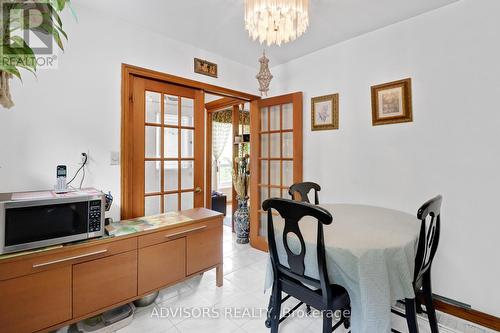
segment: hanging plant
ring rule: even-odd
[[[26,40],[27,32],[44,35],[54,41],[62,51],[64,50],[63,39],[67,40],[67,34],[63,31],[62,21],[59,15],[67,6],[69,7],[70,0],[0,0],[1,8],[0,22],[1,26],[0,36],[2,40],[0,52],[0,105],[6,108],[11,108],[14,104],[11,97],[9,82],[14,76],[22,81],[21,70],[26,70],[32,73],[36,76],[37,69],[37,54],[29,44],[29,40]]]

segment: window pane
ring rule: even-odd
[[[280,133],[274,133],[270,135],[270,157],[273,158],[279,158],[280,156]]]
[[[160,102],[161,94],[159,93],[154,92],[146,91],[145,102],[146,115],[145,116],[145,121],[149,123],[160,123],[161,113]]]
[[[277,106],[272,106],[270,109],[270,130],[280,130],[280,107],[279,105]]]
[[[178,124],[178,97],[176,96],[165,95],[164,98],[164,124],[177,126]]]
[[[267,213],[261,213],[260,215],[259,232],[259,236],[267,238]],[[274,223],[273,224],[274,226]]]
[[[181,210],[192,209],[194,206],[194,192],[183,192],[185,193],[181,193]]]
[[[268,109],[267,107],[261,109],[261,131],[267,131],[269,130],[268,123]]]
[[[293,183],[293,161],[283,161],[283,186],[287,186],[288,187],[292,185]]]
[[[192,189],[194,186],[194,161],[182,161],[181,164],[181,189]]]
[[[261,187],[260,190],[260,197],[261,203],[269,198],[269,188],[267,187]]]
[[[261,157],[267,158],[268,157],[269,157],[268,151],[269,149],[268,141],[269,139],[269,135],[267,134],[262,134],[261,137]]]
[[[178,156],[178,129],[170,128],[165,128],[164,133],[164,156],[167,158],[177,158]]]
[[[280,198],[281,196],[281,189],[279,188],[271,188],[270,191],[270,198]]]
[[[145,157],[150,158],[158,158],[162,156],[160,156],[161,150],[161,127],[147,126],[145,128]]]
[[[181,132],[181,151],[182,157],[187,158],[192,158],[194,155],[194,130],[186,129],[182,129]]]
[[[193,127],[194,125],[194,103],[193,99],[186,98],[182,97],[184,98],[181,98],[181,126],[186,126]]]
[[[281,185],[280,174],[280,161],[270,161],[270,184],[273,185]]]
[[[165,212],[178,211],[178,194],[170,194],[164,196],[164,208]]]
[[[283,113],[282,118],[283,124],[282,129],[293,129],[293,104],[289,103],[291,104],[284,104],[282,107],[282,111]]]
[[[178,162],[176,161],[165,161],[164,164],[165,169],[164,178],[164,191],[169,191],[178,190]]]
[[[261,179],[260,183],[263,184],[269,184],[268,175],[268,167],[269,165],[267,160],[262,160],[261,163]]]
[[[149,197],[145,197],[145,216],[156,215],[161,213],[161,204],[160,206],[161,201],[160,200],[161,196],[153,196]]]
[[[145,193],[153,193],[160,192],[161,178],[161,162],[157,161],[145,161]]]
[[[284,134],[283,132],[282,154],[283,158],[293,158],[293,133],[291,132],[285,132]]]

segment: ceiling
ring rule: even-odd
[[[104,0],[74,0],[73,2],[114,16],[200,48],[252,67],[258,68],[258,58],[262,52],[264,46],[250,39],[244,27],[244,0]],[[418,15],[452,3],[459,0],[310,0],[310,27],[303,36],[294,42],[277,47],[272,47],[266,51],[271,61],[271,66],[281,64],[323,48]]]

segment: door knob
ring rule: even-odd
[[[201,193],[203,191],[201,187],[196,187],[194,191],[196,193]]]

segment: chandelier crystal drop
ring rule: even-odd
[[[275,44],[279,46],[283,43],[292,41],[299,37],[307,30],[309,23],[308,0],[245,0],[245,27],[248,31],[250,36],[254,41],[258,39],[261,44],[266,42],[268,46]]]

